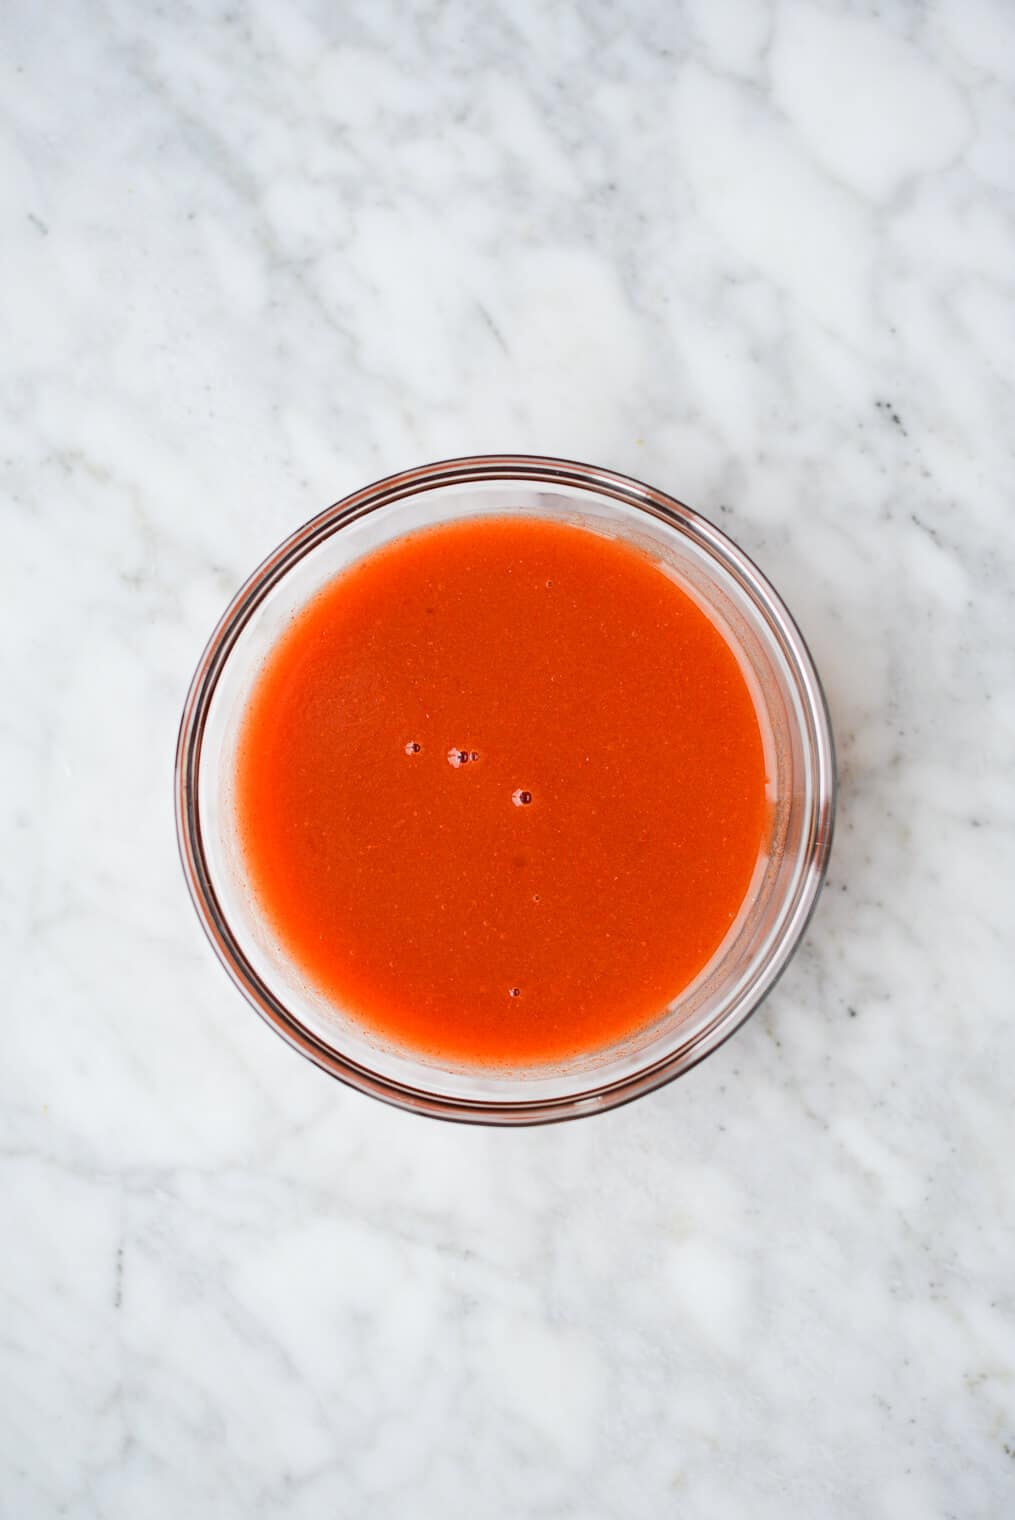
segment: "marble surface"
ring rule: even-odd
[[[234,5],[8,0],[0,20],[3,300],[0,306],[3,958],[0,1514],[7,1517],[577,1517],[581,1520],[992,1517],[1015,1514],[1015,1271],[1012,747],[1015,10],[1007,1],[717,0],[575,6],[301,0]],[[298,521],[365,480],[434,457],[496,449],[570,454],[646,477],[719,520],[770,574],[798,615],[826,681],[841,751],[841,809],[829,885],[800,955],[764,1009],[731,1043],[675,1086],[601,1120],[519,1133],[465,1131],[400,1115],[338,1086],[290,1053],[235,995],[203,942],[176,864],[169,777],[178,711],[201,644],[238,581]]]

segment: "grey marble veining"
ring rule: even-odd
[[[995,1517],[1015,1512],[1013,791],[1015,12],[1005,0],[940,3],[713,0],[588,6],[318,3],[169,6],[9,0],[0,19],[0,384],[3,964],[0,1514],[11,1517],[576,1517],[580,1520]],[[178,710],[201,644],[238,581],[295,524],[350,488],[409,463],[495,448],[573,455],[641,475],[713,516],[760,562],[796,612],[826,681],[842,759],[840,821],[828,888],[801,953],[769,1002],[737,1038],[674,1087],[593,1123],[506,1135],[426,1124],[346,1092],[288,1052],[233,993],[202,942],[175,860],[169,781]]]

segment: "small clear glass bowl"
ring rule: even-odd
[[[182,712],[175,771],[176,817],[183,869],[197,913],[220,961],[251,1004],[288,1042],[326,1071],[360,1090],[415,1112],[457,1120],[510,1125],[552,1121],[600,1112],[652,1090],[691,1068],[734,1032],[766,996],[791,957],[816,903],[831,845],[835,784],[833,741],[824,696],[807,647],[782,601],[751,561],[717,528],[674,499],[631,478],[571,461],[499,454],[436,463],[381,480],[329,508],[292,534],[254,573],[229,604],[200,660]],[[704,971],[642,1030],[607,1048],[559,1063],[512,1069],[449,1065],[383,1041],[310,986],[271,932],[245,874],[233,798],[236,742],[242,714],[266,656],[294,614],[326,583],[369,552],[419,527],[488,514],[549,518],[577,524],[636,545],[656,558],[709,613],[736,652],[755,699],[767,749],[772,822],[770,836],[742,911]]]

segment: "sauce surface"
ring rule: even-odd
[[[576,526],[498,516],[422,530],[368,556],[328,585],[295,619],[265,662],[242,723],[236,775],[237,823],[255,894],[270,925],[307,980],[382,1037],[437,1058],[488,1065],[546,1062],[604,1046],[650,1022],[705,967],[741,907],[765,839],[765,760],[756,711],[739,663],[717,628],[677,584],[639,551]]]

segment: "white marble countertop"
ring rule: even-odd
[[[591,4],[128,4],[11,0],[2,18],[0,397],[4,999],[0,1406],[0,1514],[6,1519],[574,1517],[578,1520],[992,1517],[1015,1514],[1015,1287],[1012,748],[1015,11],[1005,0]],[[169,782],[177,716],[195,659],[229,593],[278,539],[322,505],[382,473],[442,456],[499,449],[572,455],[645,477],[714,517],[763,565],[799,617],[827,684],[842,760],[840,819],[828,888],[799,957],[766,1006],[732,1042],[676,1085],[608,1117],[548,1130],[477,1132],[406,1117],[341,1088],[286,1049],[233,992],[202,939],[176,863]]]

